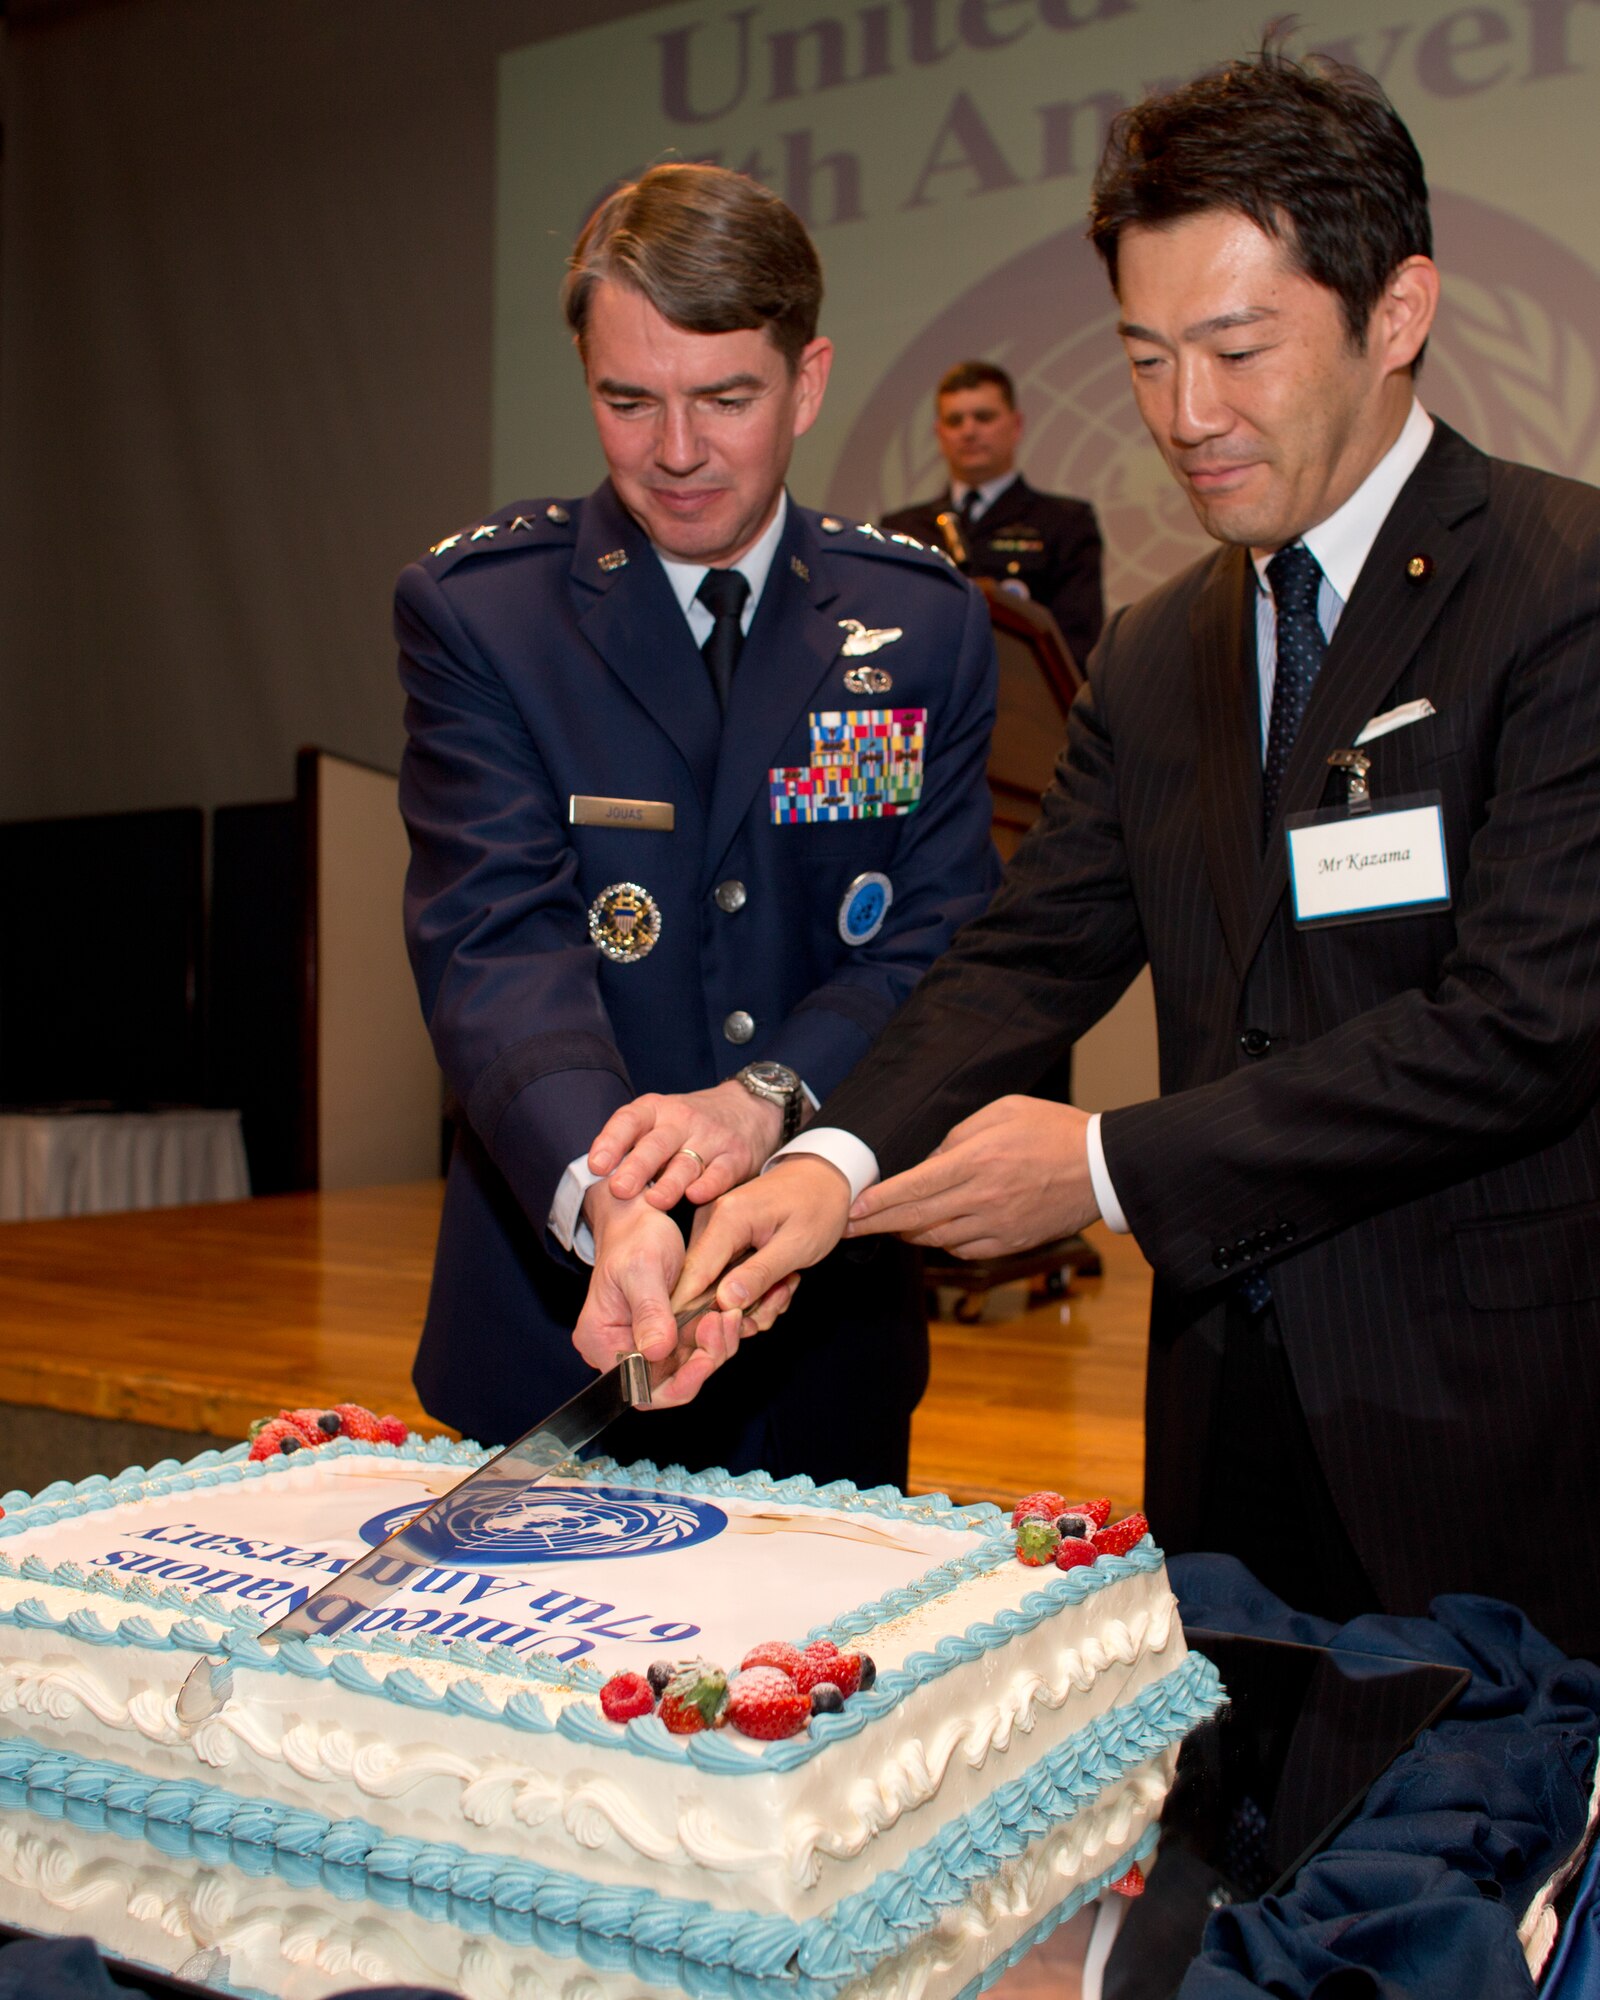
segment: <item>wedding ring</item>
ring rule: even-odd
[[[686,1156],[694,1160],[702,1173],[706,1170],[706,1161],[700,1154],[691,1147],[684,1146],[679,1149],[680,1155]]]

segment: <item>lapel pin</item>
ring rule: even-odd
[[[790,558],[790,567],[793,574],[804,583],[810,583],[810,572],[808,566],[797,554]]]
[[[1406,563],[1406,573],[1408,580],[1414,584],[1420,584],[1426,581],[1433,571],[1434,565],[1432,558],[1424,554],[1415,554]]]
[[[868,628],[858,619],[848,618],[837,621],[846,635],[842,650],[846,658],[862,658],[874,654],[883,647],[900,639],[903,635],[903,628]]]
[[[556,525],[566,525],[570,520],[570,515],[567,509],[557,503],[551,503],[546,509],[546,518]]]
[[[835,517],[825,516],[820,519],[819,525],[822,531],[829,534],[837,534],[843,531],[844,523]]]
[[[492,538],[498,530],[498,524],[482,524],[473,531],[470,538],[474,542],[480,539]]]
[[[610,572],[626,566],[628,562],[628,556],[625,550],[618,549],[599,555],[598,564],[603,571]]]

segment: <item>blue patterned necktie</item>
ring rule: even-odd
[[[733,674],[743,645],[742,612],[750,591],[749,582],[738,569],[707,569],[695,594],[713,616],[713,627],[701,649],[709,672],[720,709],[726,711]]]
[[[1263,782],[1263,838],[1273,822],[1287,765],[1328,646],[1316,614],[1323,572],[1303,543],[1296,542],[1278,551],[1267,564],[1267,576],[1276,608],[1276,665]]]

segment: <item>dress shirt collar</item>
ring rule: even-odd
[[[771,522],[756,541],[732,567],[737,569],[749,583],[750,593],[742,619],[743,630],[748,631],[786,524],[788,495],[783,491]],[[708,565],[685,562],[668,556],[657,547],[656,552],[683,612],[687,618]]]
[[[1433,435],[1433,420],[1414,397],[1399,437],[1348,500],[1330,516],[1300,537],[1342,603],[1347,602],[1384,520],[1424,454]],[[1272,551],[1251,550],[1260,590],[1270,592],[1266,571]]]
[[[978,498],[974,516],[979,518],[988,511],[998,497],[1012,486],[1021,475],[1015,468],[973,488],[959,482],[951,481],[951,497],[954,505],[959,511],[968,492],[975,492]]]

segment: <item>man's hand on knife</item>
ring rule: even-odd
[[[719,1306],[755,1312],[766,1326],[787,1304],[800,1273],[820,1260],[842,1237],[850,1200],[849,1184],[842,1172],[815,1154],[786,1154],[764,1174],[717,1200],[698,1216],[679,1284],[680,1295],[688,1297],[715,1284]]]

